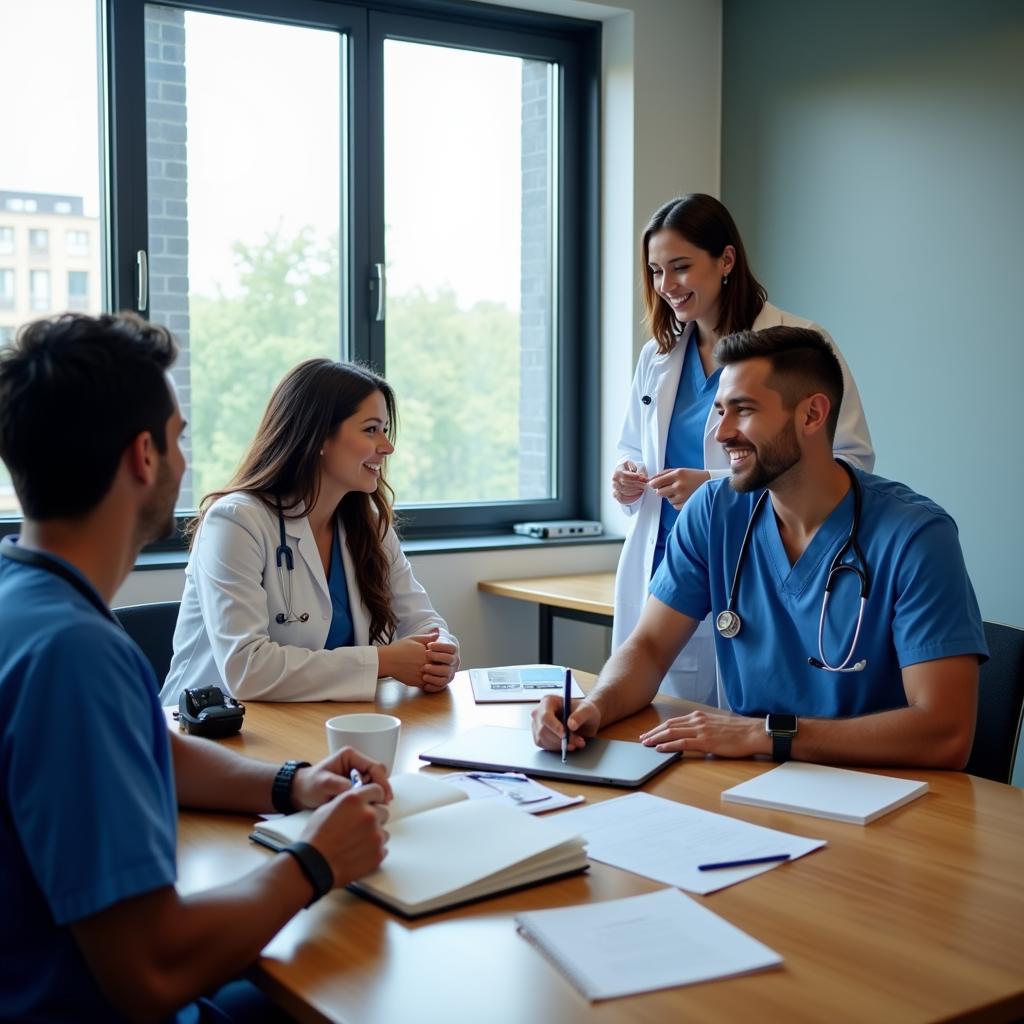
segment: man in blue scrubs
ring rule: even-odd
[[[987,657],[981,618],[952,519],[940,507],[905,486],[836,462],[831,449],[843,388],[840,366],[826,340],[810,329],[777,327],[725,337],[715,350],[723,369],[715,406],[721,418],[716,437],[730,455],[731,477],[704,484],[681,511],[637,628],[607,663],[593,691],[570,715],[570,749],[577,749],[601,726],[638,711],[653,699],[663,674],[703,618],[710,613],[717,624],[716,651],[724,692],[733,713],[697,711],[666,721],[639,738],[662,751],[692,751],[736,758],[756,755],[840,763],[963,768],[970,753],[976,717],[979,661]],[[534,712],[534,735],[539,745],[556,750],[561,740],[560,699],[549,697]]]
[[[0,1019],[61,1021],[142,1019],[271,1020],[254,989],[228,985],[211,999],[203,997],[242,971],[292,915],[328,890],[374,870],[384,855],[387,784],[383,768],[349,749],[312,766],[290,761],[284,767],[247,760],[211,741],[170,733],[157,698],[158,683],[148,662],[109,612],[109,604],[143,544],[168,534],[184,465],[179,440],[184,426],[167,373],[176,349],[166,330],[130,316],[68,316],[27,326],[0,356],[0,454],[9,469],[25,517],[21,537],[0,543],[0,934]],[[175,891],[177,802],[190,806],[248,813],[317,807],[301,842],[239,881],[184,898]],[[347,776],[357,768],[368,784],[353,790]]]

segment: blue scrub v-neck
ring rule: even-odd
[[[820,526],[796,563],[791,565],[779,529],[777,518],[771,505],[771,497],[765,499],[767,507],[761,510],[759,530],[771,563],[775,571],[781,588],[785,593],[797,596],[815,579],[823,561],[828,560],[829,566],[838,547],[847,537],[852,527],[854,496],[852,487]]]
[[[346,576],[341,551],[340,529],[335,521],[331,558],[328,577],[328,583],[333,612],[330,627],[325,643],[325,649],[331,650],[340,647],[354,645],[354,629],[349,600]]]
[[[700,469],[704,467],[704,436],[708,417],[718,386],[721,367],[716,368],[709,376],[705,374],[696,338],[698,332],[693,329],[687,341],[666,442],[664,468],[683,468]],[[667,499],[662,499],[659,523],[659,531],[652,566],[652,577],[663,558],[668,535],[675,524],[678,512]]]

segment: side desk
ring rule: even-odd
[[[539,608],[539,629],[538,662],[549,664],[553,659],[553,618],[558,617],[610,627],[613,619],[614,587],[615,574],[611,572],[478,582],[478,591],[537,604]]]
[[[354,1024],[535,1024],[652,1024],[673,1019],[709,1022],[1006,1021],[1024,1015],[1024,791],[958,773],[901,769],[890,774],[929,780],[929,794],[865,827],[720,802],[721,791],[772,767],[762,762],[686,758],[650,781],[648,792],[764,825],[828,840],[824,849],[698,901],[783,955],[782,969],[590,1005],[515,929],[512,918],[518,911],[604,900],[663,888],[659,883],[594,862],[587,873],[410,922],[345,891],[335,892],[292,920],[268,945],[253,972],[254,980],[300,1021],[345,1021]],[[323,722],[336,713],[374,709],[397,714],[404,724],[395,771],[416,771],[419,752],[477,724],[526,726],[530,705],[474,705],[465,671],[444,694],[424,695],[392,681],[380,685],[376,704],[249,704],[243,733],[223,743],[273,763],[293,756],[313,761],[327,754]],[[252,817],[183,811],[179,831],[180,888],[184,893],[235,879],[272,856],[247,840]],[[652,707],[604,733],[625,740],[692,705],[661,698]],[[547,781],[565,792],[583,792],[591,803],[621,795],[622,790]]]

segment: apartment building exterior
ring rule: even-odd
[[[99,219],[84,214],[82,197],[77,196],[0,190],[0,345],[8,343],[19,325],[38,317],[68,311],[97,313],[101,310],[101,243]]]

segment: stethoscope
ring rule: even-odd
[[[868,564],[858,543],[862,496],[860,485],[852,468],[844,462],[839,461],[850,477],[854,500],[853,519],[848,537],[832,561],[825,585],[818,630],[818,658],[808,657],[808,663],[813,667],[830,672],[860,672],[867,666],[866,658],[851,664],[859,637],[870,585]],[[833,587],[839,574],[846,570],[856,575],[860,583],[860,603],[852,642],[846,656],[839,665],[831,665],[823,650],[824,629],[827,611]],[[755,520],[769,493],[767,488],[759,497],[749,518],[739,553],[726,609],[719,613],[716,619],[716,628],[723,638],[732,639],[740,632],[742,621],[735,607],[740,579]],[[862,568],[841,560],[852,549]]]
[[[299,622],[304,623],[309,620],[309,613],[294,614],[292,608],[292,581],[294,569],[294,559],[292,550],[287,541],[284,517],[280,499],[277,498],[277,511],[280,535],[280,543],[275,552],[276,563],[282,591],[285,596],[285,611],[277,614],[274,620],[279,624],[286,624]]]

